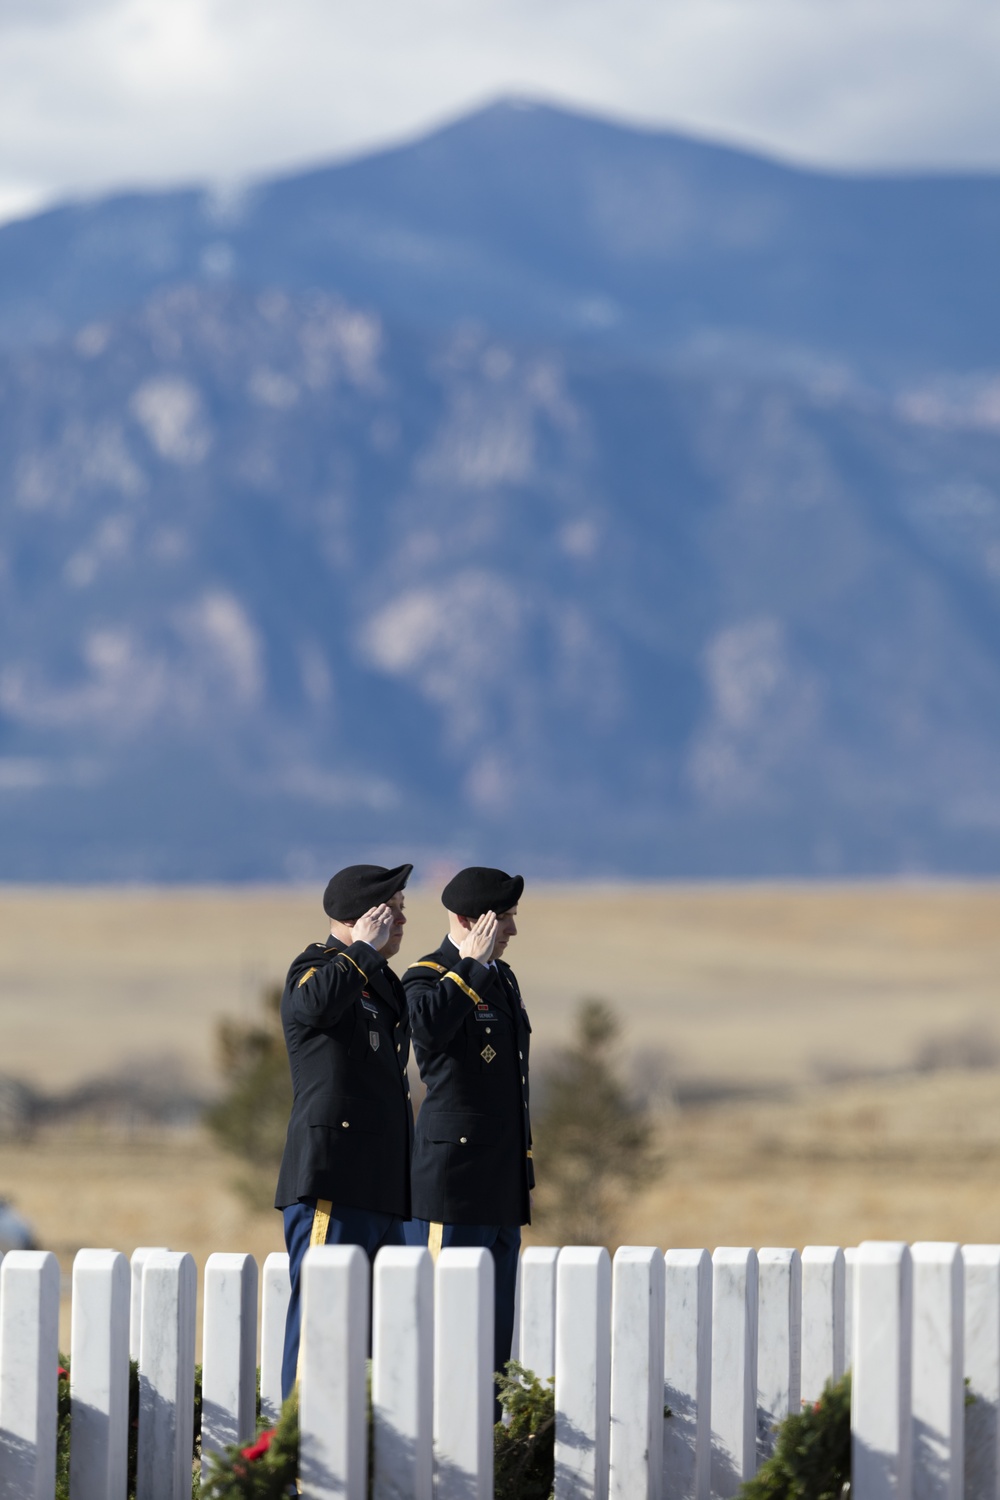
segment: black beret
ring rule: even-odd
[[[391,869],[372,865],[355,865],[344,868],[332,877],[326,886],[323,902],[324,910],[331,919],[353,923],[372,908],[386,902],[405,886],[413,867],[411,863]]]
[[[521,875],[511,876],[500,870],[484,867],[467,867],[454,876],[442,893],[442,902],[447,910],[458,915],[477,918],[489,910],[498,913],[505,912],[517,905],[523,892],[524,880]]]

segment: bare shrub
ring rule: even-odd
[[[629,1195],[648,1185],[662,1166],[653,1144],[653,1123],[649,1112],[628,1090],[620,1077],[617,1055],[619,1023],[612,1009],[601,1000],[582,1001],[577,1013],[575,1041],[552,1055],[540,1072],[541,1106],[534,1120],[534,1152],[539,1184],[535,1217],[555,1243],[613,1246],[621,1213]]]

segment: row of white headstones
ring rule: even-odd
[[[821,1395],[825,1381],[852,1367],[853,1500],[1000,1500],[1000,1247],[872,1242],[847,1252],[838,1248],[675,1250],[623,1246],[613,1258],[598,1248],[527,1249],[521,1259],[515,1357],[556,1388],[555,1500],[697,1500],[732,1496],[773,1447],[775,1423]],[[357,1247],[324,1247],[308,1252],[303,1273],[303,1333],[299,1374],[302,1495],[360,1500],[367,1496],[366,1358],[370,1355],[375,1500],[491,1500],[493,1487],[493,1262],[488,1250],[446,1250],[433,1265],[427,1250],[385,1249],[370,1266]],[[140,1364],[137,1500],[190,1500],[197,1282],[191,1255],[144,1247],[129,1261],[113,1250],[83,1250],[73,1263],[71,1324],[71,1500],[124,1500],[127,1458],[129,1356]],[[52,1500],[55,1474],[59,1267],[50,1253],[16,1251],[0,1264],[0,1500]],[[211,1255],[204,1279],[202,1440],[204,1456],[254,1435],[258,1339],[258,1267],[248,1254]],[[261,1406],[272,1422],[280,1409],[280,1362],[288,1294],[288,1257],[274,1254],[264,1262],[260,1326]],[[966,1376],[975,1398],[966,1432]]]

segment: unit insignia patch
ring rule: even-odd
[[[494,1059],[497,1054],[490,1044],[488,1044],[481,1052],[481,1056],[488,1064]]]
[[[379,1047],[380,1040],[380,1036],[378,1032],[374,1030],[369,1030],[369,1037],[372,1050],[377,1051]]]

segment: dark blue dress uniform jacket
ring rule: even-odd
[[[376,951],[363,942],[345,946],[332,936],[326,944],[313,944],[291,964],[281,1003],[281,1015],[292,1075],[293,1103],[276,1195],[276,1207],[282,1208],[303,1198],[326,1199],[337,1205],[411,1218],[409,1177],[413,1126],[406,1072],[409,1050],[409,1030],[406,997],[399,980]]]
[[[417,1120],[412,1173],[412,1216],[437,1223],[497,1225],[519,1225],[530,1221],[529,1189],[533,1186],[528,1074],[530,1023],[512,970],[500,960],[492,967],[459,956],[456,946],[447,937],[439,949],[410,967],[403,976],[415,1055],[427,1092]]]

